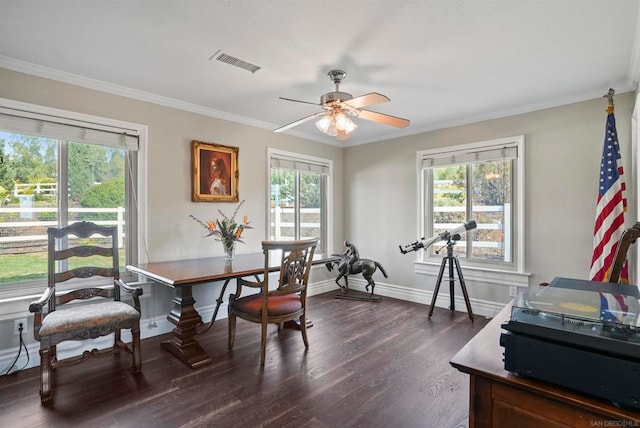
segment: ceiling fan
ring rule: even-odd
[[[346,77],[346,72],[341,70],[331,70],[328,74],[329,78],[335,85],[335,91],[327,93],[321,96],[320,103],[316,103],[281,97],[278,97],[283,100],[316,105],[320,106],[324,110],[283,126],[274,130],[274,132],[282,132],[315,118],[321,118],[315,123],[318,129],[328,135],[335,136],[340,140],[346,139],[357,126],[350,118],[355,117],[405,129],[410,124],[409,120],[364,109],[367,106],[389,102],[389,98],[381,94],[374,92],[359,96],[354,98],[351,94],[339,91],[339,85]]]

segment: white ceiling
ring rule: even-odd
[[[392,101],[369,109],[409,119],[412,125],[402,130],[355,118],[359,127],[345,143],[320,133],[310,121],[286,132],[300,137],[341,146],[360,144],[600,97],[611,87],[619,93],[635,89],[639,72],[638,11],[640,4],[637,0],[425,0],[408,1],[344,0],[211,0],[207,1],[143,0],[0,0],[0,66],[122,95],[176,107],[271,130],[321,110],[316,106],[279,100],[279,96],[313,102],[334,89],[326,73],[336,67],[349,73],[340,89],[356,96],[371,92],[386,94]],[[254,73],[210,59],[218,50],[263,68]]]

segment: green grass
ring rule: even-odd
[[[47,251],[42,252],[36,252],[24,254],[6,254],[0,255],[0,284],[14,283],[41,279],[44,280],[47,278]],[[93,266],[110,266],[110,259],[102,257],[96,256],[82,260],[83,265],[89,264]],[[121,270],[124,266],[124,250],[120,250],[120,256]]]
[[[26,254],[4,254],[0,256],[0,284],[5,283],[10,283],[41,279],[45,279],[47,275],[47,252],[35,252]]]

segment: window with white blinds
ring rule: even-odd
[[[313,238],[320,238],[317,252],[323,252],[327,249],[330,212],[329,206],[331,187],[332,161],[315,157],[271,149],[268,151],[269,167],[268,191],[270,195],[268,210],[268,240],[289,240]]]
[[[100,224],[117,226],[121,248],[120,255],[120,268],[137,261],[138,247],[139,194],[138,187],[139,164],[142,154],[141,134],[146,134],[144,126],[45,107],[0,99],[0,201],[0,287],[14,285],[36,286],[46,280],[46,228],[51,227],[63,227],[74,222],[85,220]],[[21,264],[20,257],[29,257],[30,263]]]
[[[524,136],[515,137],[417,152],[418,170],[421,181],[421,201],[422,236],[433,237],[473,220],[477,225],[477,229],[466,231],[454,245],[454,254],[467,263],[499,269],[518,270],[522,268],[524,248],[522,236],[523,232],[524,160]],[[442,252],[437,253],[438,243],[423,251],[423,260],[442,259]]]

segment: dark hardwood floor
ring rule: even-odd
[[[308,330],[310,348],[305,352],[300,332],[287,328],[278,334],[276,326],[270,326],[266,365],[262,371],[259,365],[260,334],[258,325],[238,320],[235,349],[227,351],[227,320],[220,320],[199,339],[213,360],[212,364],[193,371],[159,347],[167,335],[142,340],[143,372],[138,377],[131,374],[129,354],[97,359],[72,367],[60,368],[55,375],[54,405],[50,409],[40,406],[38,368],[29,369],[0,380],[0,426],[11,427],[231,427],[463,427],[468,425],[468,377],[450,366],[449,359],[488,322],[477,315],[474,323],[463,313],[436,308],[432,318],[428,319],[428,306],[383,297],[380,303],[333,299],[334,292],[308,298],[308,317],[315,325]]]

